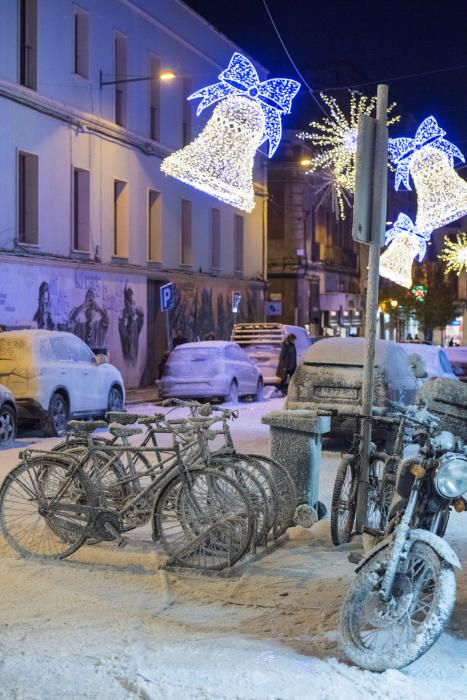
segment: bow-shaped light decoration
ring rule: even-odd
[[[413,157],[418,151],[427,146],[437,149],[445,153],[452,168],[455,157],[464,162],[464,157],[460,150],[453,144],[443,138],[446,132],[439,127],[435,118],[432,115],[423,121],[417,130],[414,138],[400,138],[390,139],[388,147],[391,159],[396,165],[395,188],[398,191],[402,182],[407,190],[411,190],[409,179],[410,175],[410,163]]]
[[[394,240],[401,234],[408,234],[416,237],[418,245],[418,259],[421,263],[426,253],[427,247],[427,242],[429,239],[432,231],[422,232],[416,228],[410,217],[405,214],[400,213],[392,228],[386,231],[385,236],[385,245],[389,245]]]
[[[271,157],[280,143],[282,131],[281,116],[290,113],[292,101],[300,88],[300,83],[290,79],[271,79],[261,82],[253,65],[245,56],[237,52],[234,53],[226,70],[222,71],[219,75],[220,82],[208,86],[199,90],[188,97],[189,100],[202,98],[197,109],[197,115],[214,103],[232,95],[241,95],[252,99],[258,102],[263,110],[265,118],[265,131],[262,137],[261,144],[269,139],[269,157]]]

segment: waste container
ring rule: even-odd
[[[271,455],[288,470],[295,484],[297,492],[297,505],[304,504],[312,506],[319,511],[318,494],[322,443],[322,435],[330,431],[330,416],[318,416],[315,411],[306,409],[298,410],[289,410],[273,411],[263,417],[262,422],[270,426],[271,442]]]

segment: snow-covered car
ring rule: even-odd
[[[457,378],[462,382],[467,383],[467,347],[449,347],[443,348]]]
[[[261,393],[263,386],[263,379],[257,368],[242,349],[236,343],[225,341],[205,341],[179,345],[171,353],[164,367],[162,376],[158,383],[161,398],[214,398],[220,397],[227,401],[237,401],[240,397],[251,396],[257,399]]]
[[[102,416],[108,409],[119,410],[124,406],[125,394],[123,379],[118,369],[106,362],[104,356],[94,354],[82,340],[71,333],[45,330],[20,330],[0,333],[0,379],[15,396],[19,422],[40,422],[47,435],[63,435],[70,417]]]
[[[231,340],[238,343],[258,369],[261,374],[266,385],[278,385],[281,380],[276,374],[282,343],[289,334],[294,334],[296,338],[295,344],[297,355],[297,362],[310,346],[312,341],[304,327],[277,323],[242,323],[234,325],[231,336]]]
[[[362,390],[365,338],[329,338],[312,346],[306,351],[289,384],[286,409],[336,409],[345,413],[359,413],[362,400]],[[414,403],[417,387],[417,381],[404,351],[394,341],[376,340],[375,365],[374,402],[375,407],[383,407],[387,399],[407,405]],[[351,419],[338,416],[332,420],[332,433],[352,434],[356,423]]]
[[[5,386],[0,383],[0,448],[9,446],[14,440],[16,434],[17,410],[14,397],[10,390]]]
[[[424,381],[438,377],[449,379],[458,379],[444,350],[441,346],[418,343],[398,343],[409,357],[409,361],[414,367],[417,362],[417,358],[412,356],[417,355],[422,359],[425,370],[425,374],[419,377],[419,385],[421,385]]]

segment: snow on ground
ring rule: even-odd
[[[290,529],[288,543],[241,565],[233,576],[220,578],[166,572],[159,568],[165,557],[153,544],[148,526],[129,533],[129,545],[123,550],[109,543],[84,547],[67,561],[50,563],[22,560],[0,539],[0,698],[20,700],[106,699],[207,699],[246,700],[363,698],[412,699],[464,697],[467,680],[467,641],[463,639],[467,620],[467,587],[460,572],[458,602],[449,631],[427,655],[406,670],[374,674],[349,666],[340,652],[338,630],[339,607],[354,574],[347,557],[354,545],[333,548],[329,536],[329,521],[325,519],[309,530]],[[283,400],[276,399],[239,405],[241,417],[232,427],[238,450],[269,453],[268,428],[260,423],[261,414],[280,408]],[[319,495],[328,507],[339,452],[324,451]],[[462,514],[450,523],[449,537],[463,560],[467,560],[467,547]],[[0,452],[0,479],[17,463],[18,449]],[[153,405],[130,406],[131,411],[153,413]],[[55,440],[40,440],[41,448],[53,445]]]

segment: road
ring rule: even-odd
[[[355,545],[333,548],[329,536],[329,521],[325,519],[309,530],[291,528],[287,544],[244,563],[228,578],[169,573],[162,568],[164,553],[153,544],[148,526],[130,533],[128,546],[121,550],[111,543],[84,547],[66,561],[49,563],[21,559],[0,539],[0,628],[0,698],[41,700],[98,698],[102,700],[139,698],[269,700],[385,697],[389,700],[464,697],[467,680],[467,643],[464,639],[467,590],[461,573],[458,604],[449,631],[424,658],[402,672],[368,673],[347,665],[339,648],[338,621],[340,602],[354,576],[347,554]],[[269,452],[268,428],[260,423],[262,414],[281,407],[281,399],[239,404],[240,418],[233,425],[234,439],[238,450]],[[319,496],[328,506],[339,453],[324,451]],[[450,533],[458,553],[467,561],[467,551],[461,520],[456,520]],[[18,448],[0,452],[0,478],[17,462]],[[154,405],[131,406],[132,411],[151,414]],[[56,440],[38,438],[41,448],[53,446]]]

